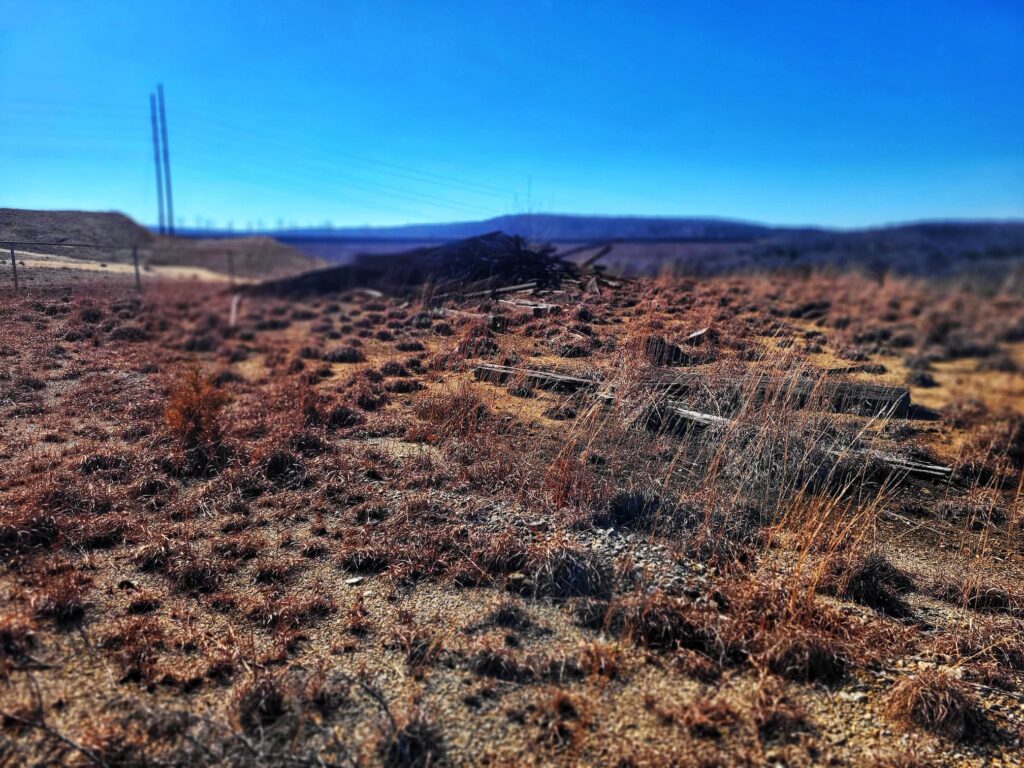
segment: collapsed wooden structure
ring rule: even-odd
[[[908,418],[911,406],[909,390],[899,387],[844,381],[830,381],[826,378],[756,376],[715,376],[714,388],[731,389],[731,395],[784,403],[791,407],[807,407],[874,417]],[[734,419],[693,409],[679,397],[710,386],[707,378],[692,372],[661,371],[643,381],[656,395],[655,411],[659,420],[684,424],[699,428],[741,428],[746,426]],[[614,385],[601,379],[574,376],[552,371],[480,363],[472,371],[478,380],[499,384],[514,380],[547,390],[565,393],[586,391],[601,399],[612,401],[617,399]],[[950,479],[952,468],[918,461],[877,450],[853,447],[839,450],[825,450],[826,454],[837,459],[855,455],[883,465],[893,472],[935,480]]]
[[[408,296],[421,295],[432,304],[454,299],[502,295],[519,291],[555,288],[565,281],[599,280],[607,282],[593,263],[612,249],[607,244],[581,265],[568,261],[550,245],[530,245],[520,237],[499,232],[493,232],[449,243],[390,254],[358,254],[351,264],[330,267],[257,284],[246,289],[253,293],[291,296],[330,293],[364,287],[370,287],[393,295]]]

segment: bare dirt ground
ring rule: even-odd
[[[29,290],[42,288],[53,289],[83,285],[89,286],[102,282],[129,290],[135,286],[135,268],[131,262],[90,260],[19,249],[15,249],[19,283]],[[140,267],[140,278],[144,285],[163,280],[192,280],[227,284],[230,278],[226,273],[201,267],[178,266],[145,264]],[[3,265],[7,268],[7,279],[13,286],[13,278],[9,262]],[[239,282],[248,282],[248,279],[239,278]]]
[[[1024,305],[1015,291],[976,292],[948,283],[813,273],[633,281],[595,293],[568,285],[559,291],[431,306],[352,292],[302,301],[245,297],[237,327],[227,326],[229,296],[216,282],[155,280],[141,297],[123,293],[114,273],[81,269],[82,280],[45,282],[57,268],[37,266],[27,296],[0,298],[0,762],[39,764],[656,765],[1019,765],[1024,733],[1024,612],[1021,498]],[[864,408],[833,408],[819,393],[829,380],[907,386],[917,408],[902,418]],[[552,390],[523,374],[481,381],[480,363],[602,380],[594,389]],[[701,383],[675,395],[677,406],[729,420],[702,427],[668,412],[655,379],[697,373]],[[892,456],[953,469],[949,478],[912,476],[885,463]],[[796,397],[794,382],[817,382],[810,397]]]

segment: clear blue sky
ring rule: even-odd
[[[935,217],[1024,217],[1024,4],[1019,0],[793,2],[477,0],[473,2],[193,2],[0,0],[0,206],[121,210],[147,223],[156,219],[147,94],[162,80],[167,93],[176,213],[190,226],[200,219],[221,226],[391,223],[467,219],[528,211],[737,217],[774,223],[814,223],[850,226]]]

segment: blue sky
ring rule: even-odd
[[[0,206],[121,210],[147,223],[157,219],[147,96],[159,80],[166,86],[176,213],[187,225],[372,224],[472,219],[532,211],[657,215],[716,215],[776,223],[854,226],[924,218],[1024,218],[1024,4],[1017,0],[809,2],[562,2],[540,0],[453,2],[70,2],[0,0]]]

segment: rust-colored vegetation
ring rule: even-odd
[[[988,764],[1023,748],[1024,628],[1021,473],[1024,463],[1024,306],[1018,286],[804,271],[701,279],[667,275],[597,288],[568,283],[536,314],[502,295],[435,304],[348,293],[309,299],[244,298],[235,327],[227,325],[230,297],[211,289],[155,284],[131,299],[99,287],[2,297],[0,314],[0,764],[343,764],[399,766],[457,764],[732,765]],[[911,406],[837,396],[839,383],[909,387]]]

